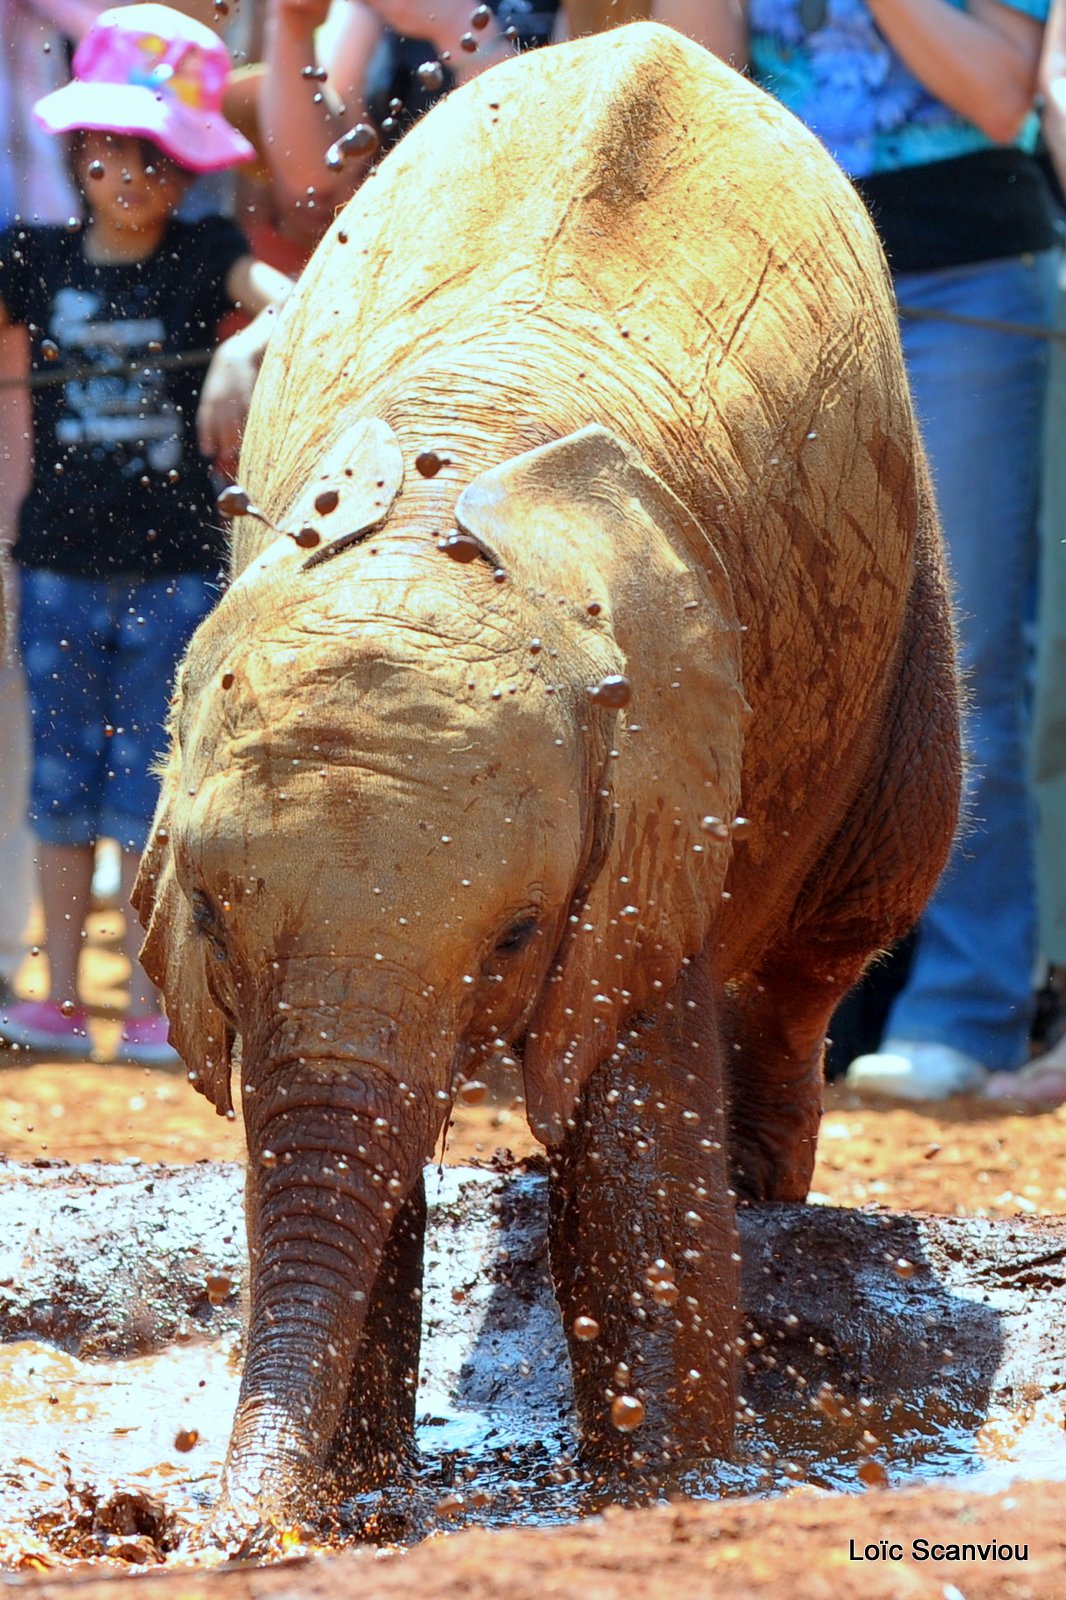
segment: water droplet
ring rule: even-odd
[[[475,52],[478,47],[476,38],[472,32],[464,32],[460,39],[460,47],[464,52],[471,53]]]
[[[50,362],[55,362],[59,357],[60,352],[57,344],[52,339],[44,339],[41,343],[41,353],[44,360]]]
[[[708,814],[702,818],[700,824],[701,831],[714,838],[721,840],[728,840],[730,836],[730,827],[724,820]]]
[[[611,1404],[611,1423],[619,1431],[626,1433],[634,1431],[641,1425],[645,1416],[645,1408],[643,1402],[635,1396],[621,1393],[615,1397]]]
[[[323,82],[327,81],[328,75],[327,68],[312,65],[307,65],[302,68],[301,77],[318,82]]]
[[[339,502],[339,492],[335,489],[327,489],[322,491],[315,497],[314,508],[316,513],[323,516],[328,515],[335,510]]]
[[[98,181],[104,177],[105,173],[104,164],[99,160],[93,160],[88,167],[88,176],[93,180]]]
[[[195,1429],[180,1429],[174,1438],[173,1445],[174,1449],[180,1453],[187,1453],[195,1447],[199,1440],[199,1432]]]
[[[438,1516],[449,1518],[459,1515],[465,1508],[464,1498],[455,1491],[449,1491],[440,1497],[433,1508]]]
[[[417,77],[424,88],[430,92],[437,92],[443,87],[444,79],[444,69],[439,61],[428,61],[421,64],[417,70]]]
[[[449,464],[447,458],[440,456],[434,449],[427,449],[420,452],[415,459],[415,467],[419,474],[426,478],[431,478],[437,475],[443,466]]]
[[[321,543],[321,534],[314,528],[310,526],[303,526],[296,534],[292,535],[294,541],[300,548],[313,549]]]
[[[265,1149],[261,1152],[260,1159],[260,1164],[266,1168],[271,1169],[277,1167],[278,1158],[276,1153],[269,1149]]]
[[[868,1488],[887,1488],[889,1484],[888,1474],[884,1466],[878,1462],[870,1460],[864,1462],[859,1466],[857,1475],[862,1483]]]
[[[373,152],[379,144],[378,134],[374,128],[364,123],[359,123],[333,143],[326,152],[325,163],[329,169],[336,171],[349,159],[365,156]]]
[[[246,514],[251,510],[251,498],[244,489],[235,484],[225,487],[218,496],[216,502],[217,508],[221,515],[230,518]]]
[[[439,541],[438,547],[456,561],[466,564],[478,559],[481,553],[479,545],[471,536],[457,530]]]
[[[60,1007],[61,1013],[67,1017],[74,1015],[77,1009],[75,1002],[69,999],[62,1002]]]
[[[206,1287],[208,1300],[213,1306],[222,1305],[231,1292],[233,1287],[233,1280],[228,1274],[222,1273],[208,1274],[206,1281]]]
[[[599,616],[602,612],[602,605],[598,602],[594,601],[587,604],[586,609],[587,614],[594,617]]]
[[[487,27],[492,16],[489,6],[480,3],[470,15],[470,26],[474,29],[479,31]]]
[[[595,687],[589,690],[589,698],[599,705],[609,709],[620,709],[629,705],[632,699],[632,684],[626,676],[619,674],[606,675]]]
[[[575,1338],[582,1342],[590,1342],[595,1340],[599,1337],[601,1330],[600,1325],[592,1316],[580,1315],[574,1318],[572,1325],[572,1332]]]
[[[221,686],[223,690],[228,690],[234,684],[234,675],[232,671],[227,671],[223,673],[221,680]]]
[[[915,1276],[917,1269],[914,1263],[907,1258],[901,1257],[894,1261],[893,1266],[896,1273],[903,1279],[909,1279]]]
[[[458,1101],[465,1105],[475,1106],[484,1103],[489,1093],[487,1084],[477,1079],[470,1079],[463,1083],[458,1090],[457,1097]]]

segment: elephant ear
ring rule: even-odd
[[[728,826],[700,826],[705,818],[732,820],[738,807],[743,736],[748,713],[741,686],[740,634],[728,574],[710,538],[681,501],[632,449],[603,428],[592,427],[510,461],[476,479],[459,499],[456,521],[486,546],[510,578],[546,607],[545,632],[561,629],[556,678],[568,677],[576,724],[588,738],[587,853],[565,934],[529,1023],[524,1053],[528,1114],[534,1130],[550,1146],[561,1139],[585,1079],[613,1049],[626,1017],[666,1001],[684,960],[702,951],[715,929],[731,850]]]
[[[337,425],[332,435],[309,463],[301,459],[297,477],[276,476],[271,501],[262,508],[276,531],[289,535],[273,546],[273,558],[291,559],[293,549],[300,553],[310,549],[314,552],[303,561],[303,566],[314,566],[347,548],[384,523],[404,483],[404,465],[400,443],[391,427],[381,418],[366,418]],[[269,544],[257,519],[245,516],[235,522],[230,573],[236,579]]]
[[[190,1082],[214,1104],[220,1115],[233,1115],[229,1065],[234,1032],[212,996],[209,983],[210,945],[194,925],[192,909],[178,882],[171,833],[172,808],[180,781],[180,757],[176,737],[172,737],[172,749],[148,846],[142,858],[131,902],[147,935],[139,958],[147,973],[164,995],[170,1041],[185,1063]]]

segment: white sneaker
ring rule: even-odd
[[[941,1100],[955,1094],[980,1092],[989,1078],[988,1070],[977,1060],[965,1053],[945,1044],[887,1040],[880,1052],[857,1057],[851,1064],[845,1081],[848,1087],[905,1100]]]

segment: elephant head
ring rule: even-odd
[[[285,533],[248,563],[194,639],[180,674],[169,767],[136,898],[147,933],[143,962],[165,993],[173,1040],[200,1090],[227,1112],[231,1048],[239,1040],[248,1153],[251,1336],[228,1471],[228,1492],[279,1518],[303,1503],[341,1447],[359,1458],[369,1345],[402,1310],[388,1295],[417,1276],[384,1269],[417,1187],[456,1086],[482,1052],[503,1041],[522,1055],[531,1125],[549,1147],[560,1142],[585,1078],[612,1050],[621,1023],[670,990],[682,964],[712,940],[730,852],[724,829],[701,829],[701,819],[735,814],[746,708],[740,686],[739,633],[727,576],[706,536],[663,482],[617,437],[594,427],[489,467],[430,516],[406,508],[395,437],[378,422],[346,453],[339,441],[301,501],[334,505],[311,555]],[[279,524],[302,522],[295,495]]]

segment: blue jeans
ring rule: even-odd
[[[164,729],[175,670],[193,631],[217,600],[217,585],[199,574],[91,580],[29,567],[23,570],[20,637],[29,693],[32,733],[32,777],[29,820],[40,840],[51,845],[89,845],[101,836],[114,837],[124,849],[141,849],[153,816],[159,786],[151,764],[165,745]]]
[[[1052,349],[1045,438],[1042,514],[1042,555],[1038,628],[1034,742],[1034,777],[1039,817],[1036,853],[1041,954],[1049,963],[1066,968],[1066,342],[1060,340]],[[1066,283],[1060,283],[1057,320],[1066,341]]]
[[[886,1038],[948,1044],[995,1070],[1015,1070],[1027,1060],[1036,945],[1033,851],[1034,809],[1029,773],[1030,695],[1030,637],[1038,558],[1037,520],[1041,435],[1048,357],[1046,343],[1023,336],[903,318],[902,333],[907,369],[932,471],[955,591],[961,662],[970,702],[966,729],[968,773],[963,827],[951,861],[922,920],[916,956],[907,984],[889,1012]],[[933,272],[900,274],[895,284],[900,305],[1047,326],[1053,317],[1057,253],[1049,253]]]

